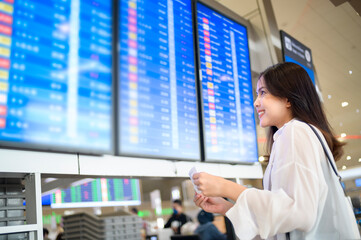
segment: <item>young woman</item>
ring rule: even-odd
[[[331,157],[337,160],[342,156],[342,144],[334,137],[313,84],[306,71],[298,65],[293,63],[281,63],[267,69],[261,74],[257,84],[257,98],[254,103],[259,117],[261,127],[269,127],[268,144],[270,155],[269,163],[264,175],[264,190],[250,189],[219,177],[204,173],[197,173],[193,175],[193,180],[202,194],[195,194],[194,203],[206,211],[226,215],[232,222],[237,236],[241,239],[251,239],[258,236],[264,239],[335,239],[356,239],[360,237],[351,232],[349,225],[356,224],[355,219],[350,218],[343,191],[337,177],[333,171],[327,158],[320,141],[313,130],[306,123],[311,124],[321,137]],[[222,197],[233,200],[235,204],[225,201]]]

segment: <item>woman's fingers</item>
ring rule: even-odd
[[[194,202],[198,200],[201,196],[201,194],[196,193],[194,197]]]
[[[195,203],[198,207],[199,205],[200,204],[202,200],[202,196],[198,197],[195,201]]]
[[[194,201],[197,206],[201,206],[201,205],[207,198],[200,194],[197,194],[195,197]]]
[[[206,201],[207,203],[208,197],[203,197],[202,201],[201,201],[199,206],[203,209],[204,209],[205,205]]]
[[[196,174],[195,172],[192,176],[193,180],[195,180],[199,178],[200,174],[198,171]]]
[[[208,179],[204,177],[208,176],[204,173],[202,172],[198,172],[200,173],[195,173],[193,176],[193,183],[198,186],[205,182],[206,179]]]

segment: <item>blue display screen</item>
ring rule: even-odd
[[[28,146],[47,149],[58,149],[94,153],[103,153],[112,151],[111,136],[112,92],[111,69],[112,32],[111,1],[61,0],[48,1],[32,0],[6,0],[0,2],[0,141],[5,144],[12,143],[16,146],[24,147]]]
[[[63,189],[58,189],[53,193],[42,197],[43,201],[50,198],[52,208],[94,207],[99,206],[116,206],[139,205],[141,202],[139,179],[108,179],[102,178],[100,179],[87,179],[79,180],[79,182],[72,183],[71,187]]]
[[[205,156],[206,161],[250,162],[257,162],[257,147],[256,128],[254,114],[251,75],[248,44],[247,29],[243,26],[211,9],[200,3],[197,3],[197,13],[201,75],[201,90],[203,103]]]
[[[119,142],[120,154],[185,159],[200,159],[198,120],[195,74],[194,51],[191,0],[170,0],[162,1],[128,0],[119,2],[120,6],[119,11],[119,94]]]
[[[361,178],[357,179],[355,179],[355,186],[357,187],[361,187]]]

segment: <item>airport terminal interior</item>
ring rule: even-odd
[[[292,62],[301,66],[307,72],[315,87],[335,136],[344,146],[344,152],[336,167],[342,179],[342,187],[352,206],[359,229],[361,225],[361,2],[357,0],[93,0],[0,0],[0,240],[17,239],[78,239],[179,240],[238,239],[231,221],[223,215],[206,213],[193,202],[197,189],[190,179],[193,172],[204,172],[221,177],[249,188],[263,189],[263,178],[268,164],[267,129],[260,126],[259,116],[254,107],[258,77],[267,67],[283,62]],[[208,239],[201,233],[203,225],[212,223],[217,237]]]

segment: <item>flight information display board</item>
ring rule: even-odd
[[[285,32],[281,30],[280,32],[281,36],[283,59],[286,62],[292,62],[297,64],[304,68],[306,70],[312,81],[315,85],[315,75],[313,65],[311,49],[307,47],[295,39]]]
[[[134,0],[120,0],[119,5],[119,109],[119,152],[123,155],[152,156],[157,157],[196,160],[200,160],[200,148],[195,73],[194,42],[192,20],[192,7],[191,0],[158,0],[154,1]]]
[[[256,162],[258,158],[257,146],[256,129],[253,104],[253,99],[249,53],[247,32],[247,28],[216,11],[198,2],[197,5],[197,14],[198,38],[200,62],[201,87],[202,101],[205,156],[205,161],[246,162]]]
[[[137,205],[141,204],[139,181],[138,179],[110,179],[102,178],[91,180],[85,179],[84,183],[78,184],[65,189],[59,189],[51,194],[51,207],[54,208],[91,207],[100,206],[114,206]]]
[[[1,0],[0,5],[0,145],[51,150],[92,153],[107,153],[112,151],[111,133],[112,113],[112,86],[111,74],[112,26],[111,1],[61,0],[49,1],[31,0],[27,1]]]

